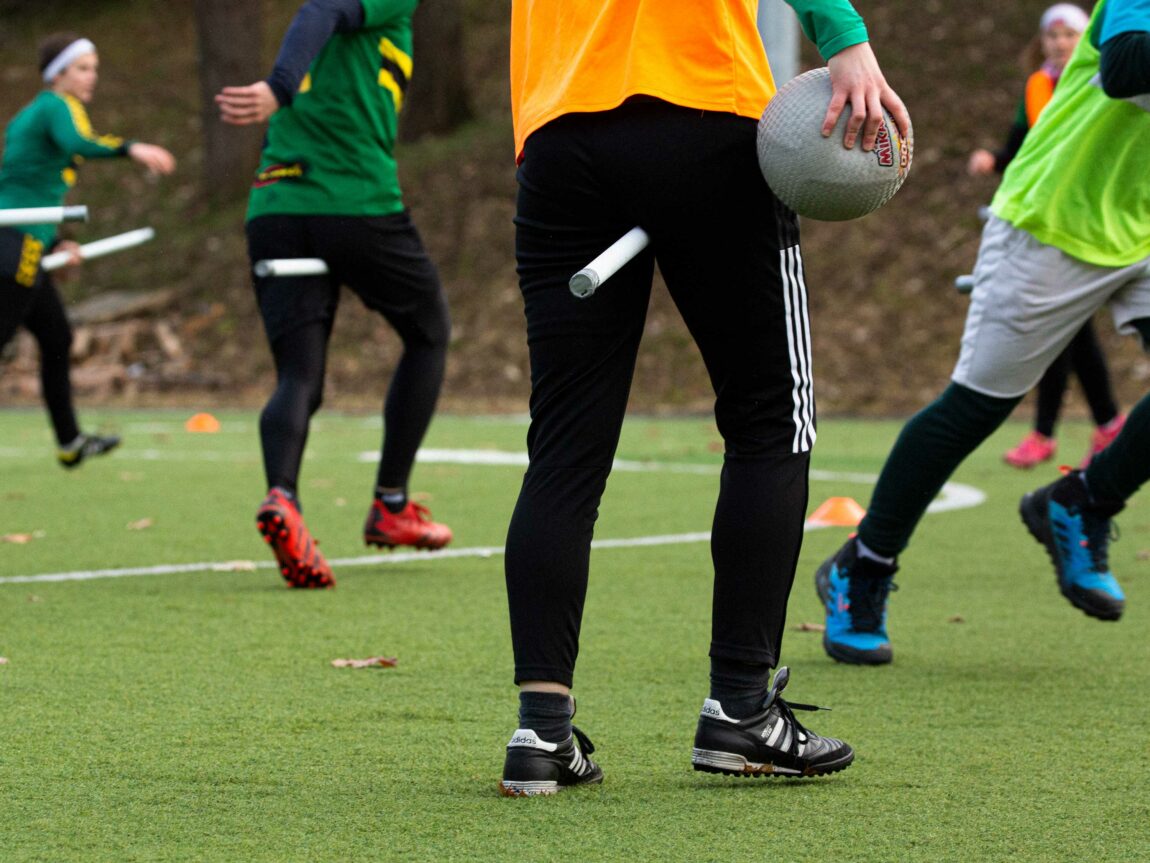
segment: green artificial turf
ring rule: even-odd
[[[90,412],[85,419],[125,435],[122,450],[69,472],[57,468],[43,415],[31,410],[0,413],[0,535],[30,540],[0,543],[0,713],[0,861],[742,860],[835,861],[1141,860],[1150,846],[1146,707],[1149,702],[1150,508],[1137,497],[1122,517],[1111,563],[1127,591],[1128,611],[1117,625],[1088,619],[1060,597],[1043,550],[1026,535],[1015,513],[1019,495],[1057,475],[1051,466],[1026,474],[1001,465],[1000,454],[1024,429],[1010,424],[967,461],[954,479],[987,494],[980,506],[927,516],[902,561],[890,621],[896,661],[886,669],[839,666],[823,655],[819,634],[799,627],[823,621],[811,574],[849,533],[844,527],[809,532],[792,597],[783,659],[793,672],[789,696],[835,709],[802,716],[815,730],[848,739],[859,753],[850,770],[818,780],[744,780],[693,773],[689,759],[695,720],[706,691],[710,593],[709,548],[701,541],[595,550],[578,672],[579,724],[595,740],[606,783],[547,799],[505,800],[496,793],[504,745],[517,720],[500,551],[523,467],[420,462],[412,486],[457,535],[451,547],[474,556],[381,556],[359,539],[374,470],[358,456],[378,447],[379,418],[322,415],[313,428],[301,488],[309,524],[336,565],[336,591],[285,591],[253,524],[263,491],[254,413],[222,413],[217,435],[184,432],[185,413]],[[707,419],[653,420],[629,419],[618,457],[650,466],[612,475],[597,530],[598,540],[707,532],[717,481],[718,435]],[[897,422],[823,421],[812,466],[835,474],[875,474],[898,430]],[[522,453],[526,427],[522,419],[439,417],[426,447]],[[868,502],[869,486],[858,477],[813,481],[811,507],[840,494]],[[395,669],[335,669],[331,659],[396,655]],[[1089,432],[1071,422],[1063,433],[1064,458],[1077,458]],[[50,582],[45,575],[102,571],[106,577]],[[205,564],[165,574],[157,566]]]

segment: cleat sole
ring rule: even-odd
[[[837,760],[808,766],[802,769],[785,767],[768,763],[754,763],[737,754],[695,748],[692,753],[692,767],[697,771],[725,775],[756,778],[764,777],[804,778],[831,774],[845,769],[853,762],[854,756],[853,750],[846,753]]]

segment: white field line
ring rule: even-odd
[[[273,561],[218,561],[208,562],[91,570],[0,577],[0,584],[58,582],[202,572],[227,572],[232,573],[276,568]],[[433,552],[398,552],[330,560],[331,565],[338,568],[424,562],[464,558],[488,558],[503,554],[503,547],[474,547],[437,550]],[[527,466],[527,454],[490,450],[420,449],[417,459],[424,463],[447,463],[486,466]],[[710,531],[690,533],[596,540],[592,542],[592,549],[615,549],[706,542],[710,540]],[[957,483],[947,483],[927,511],[934,513],[974,507],[985,501],[985,494],[977,488]],[[614,470],[634,472],[667,472],[718,475],[720,468],[715,465],[664,463],[615,460]],[[874,485],[877,475],[813,470],[810,478],[815,481]],[[823,529],[824,525],[806,524],[805,530]],[[171,454],[157,452],[157,459]]]

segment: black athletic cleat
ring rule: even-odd
[[[64,468],[71,469],[78,467],[86,458],[105,454],[113,450],[120,444],[121,440],[118,436],[102,436],[81,434],[67,446],[59,449],[57,455],[58,461]]]
[[[594,746],[584,733],[573,726],[573,735],[561,744],[549,743],[542,740],[530,729],[516,730],[508,744],[502,780],[499,789],[502,795],[512,797],[551,795],[569,787],[603,783],[603,773],[598,765],[586,757],[594,752]]]
[[[1031,534],[1046,548],[1055,568],[1060,591],[1073,605],[1088,615],[1103,620],[1118,620],[1124,611],[1125,601],[1123,591],[1109,569],[1108,550],[1112,525],[1111,518],[1124,508],[1123,502],[1097,502],[1092,500],[1079,471],[1074,471],[1059,480],[1025,495],[1020,502],[1020,514]]]
[[[740,721],[725,715],[719,702],[709,698],[704,703],[696,732],[692,761],[695,770],[731,775],[808,777],[833,773],[845,769],[853,762],[853,749],[841,740],[821,737],[803,727],[794,716],[793,709],[818,710],[823,708],[783,701],[780,696],[789,678],[789,670],[783,666],[777,672],[762,712]]]

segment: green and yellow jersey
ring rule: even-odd
[[[6,130],[3,157],[0,163],[0,209],[59,206],[76,180],[76,169],[86,159],[125,156],[130,142],[114,136],[95,134],[83,104],[74,97],[45,89],[12,119]],[[47,247],[57,233],[55,225],[30,225],[19,228]]]
[[[249,201],[248,220],[263,215],[325,215],[378,216],[389,215],[404,210],[394,155],[398,116],[412,71],[412,16],[419,0],[362,0],[364,14],[363,27],[352,32],[334,32],[311,65],[294,98],[271,117],[267,139]]]

